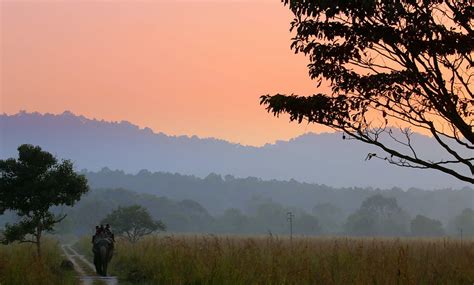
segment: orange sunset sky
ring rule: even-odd
[[[0,112],[10,114],[23,110],[54,113],[61,113],[66,110],[92,118],[115,121],[126,120],[138,125],[171,135],[197,135],[201,137],[214,137],[251,145],[260,145],[280,139],[288,139],[308,131],[328,131],[321,127],[290,124],[287,117],[276,119],[259,105],[259,95],[276,92],[307,94],[316,92],[315,83],[308,78],[307,61],[302,55],[296,55],[290,50],[291,36],[289,29],[292,13],[278,1],[232,1],[228,0],[200,1],[7,1],[1,1],[1,91]]]

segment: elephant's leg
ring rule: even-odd
[[[99,259],[97,255],[98,254],[94,254],[94,266],[95,264],[96,273],[100,275],[100,270],[101,272],[100,268]]]
[[[105,247],[101,247],[100,250],[101,269],[101,274],[102,276],[106,276],[107,266],[107,248]]]
[[[106,260],[103,265],[103,276],[107,276],[107,271],[108,263]]]

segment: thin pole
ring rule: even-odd
[[[289,222],[290,226],[290,240],[292,243],[292,239],[293,229],[292,224],[294,215],[290,210],[288,213],[287,211],[287,221]]]

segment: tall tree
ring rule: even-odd
[[[261,103],[276,116],[282,113],[288,113],[291,121],[321,124],[343,132],[343,136],[374,145],[381,149],[383,154],[370,153],[367,158],[381,158],[397,166],[438,170],[469,183],[474,183],[474,135],[473,131],[474,117],[473,73],[474,29],[474,7],[471,0],[404,0],[328,1],[282,0],[296,16],[291,24],[291,30],[297,30],[291,46],[295,53],[302,53],[309,57],[309,76],[318,81],[318,88],[321,84],[330,85],[329,92],[306,96],[277,94],[261,96]],[[413,130],[430,134],[442,151],[443,157],[436,159],[424,156],[414,141]],[[393,132],[393,126],[400,126],[400,132]]]
[[[86,178],[82,175],[76,174],[70,161],[64,160],[60,162],[50,153],[42,150],[39,146],[25,144],[18,147],[19,159],[12,158],[0,161],[0,209],[2,214],[7,210],[15,212],[20,218],[17,224],[7,224],[5,227],[3,243],[10,243],[14,241],[29,242],[36,244],[38,256],[41,256],[41,238],[43,233],[53,231],[54,225],[64,219],[66,215],[56,215],[49,209],[53,206],[65,205],[72,206],[79,200],[81,196],[89,190]]]
[[[139,205],[134,205],[127,207],[119,207],[108,215],[108,216],[101,221],[102,224],[110,224],[118,235],[124,235],[130,242],[134,243],[144,236],[159,230],[165,230],[166,226],[160,221],[154,221],[146,209]]]
[[[405,235],[409,219],[408,215],[399,207],[395,198],[385,197],[379,194],[377,194],[368,198],[363,202],[358,210],[347,218],[346,226],[346,231],[351,234],[362,235]]]

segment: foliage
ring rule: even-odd
[[[420,214],[440,221],[444,224],[449,235],[459,235],[459,228],[453,225],[453,218],[461,213],[465,208],[470,207],[474,198],[474,192],[468,188],[454,191],[449,189],[432,191],[426,191],[411,189],[403,192],[399,189],[379,190],[355,188],[343,189],[327,189],[318,185],[294,184],[294,188],[285,191],[285,182],[276,183],[263,182],[254,184],[257,193],[277,193],[272,200],[261,197],[248,198],[243,194],[242,201],[234,203],[235,208],[229,208],[221,213],[215,211],[212,204],[219,200],[223,191],[225,195],[228,185],[223,184],[220,192],[216,192],[215,198],[206,201],[209,211],[199,203],[184,202],[148,194],[138,193],[122,189],[93,189],[74,206],[65,212],[68,216],[56,227],[61,234],[92,235],[95,225],[99,224],[107,215],[118,207],[126,207],[137,204],[147,209],[153,219],[163,221],[167,227],[167,231],[177,233],[267,234],[288,235],[289,229],[286,213],[291,210],[295,215],[293,222],[293,230],[295,234],[321,235],[337,235],[351,233],[345,231],[346,220],[349,215],[355,213],[366,199],[376,194],[396,198],[397,204],[413,218]],[[319,227],[312,226],[308,228],[304,225],[306,214],[317,219]],[[400,232],[391,234],[402,235],[410,233],[410,224],[407,216]],[[300,193],[298,197],[292,195],[293,191]],[[236,179],[243,184],[245,179]],[[181,189],[185,194],[187,189]],[[195,205],[189,209],[188,205]]]
[[[242,232],[249,223],[249,218],[245,215],[244,215],[240,209],[232,208],[226,210],[222,216],[220,217],[221,227],[222,232],[231,233],[235,233]]]
[[[293,232],[299,234],[315,235],[321,233],[321,228],[318,219],[314,216],[301,209],[292,207],[285,207],[282,205],[269,200],[267,201],[258,201],[253,207],[254,209],[245,214],[239,209],[231,208],[225,211],[223,215],[216,217],[216,224],[212,232],[230,234],[263,234],[268,233],[280,235],[288,235],[290,231],[290,227],[287,214],[290,210],[293,214]]]
[[[144,236],[152,233],[158,230],[165,230],[165,225],[160,221],[154,221],[146,209],[139,205],[134,205],[127,207],[119,207],[107,216],[101,223],[104,224],[109,224],[112,226],[116,234],[124,235],[131,242],[135,242]]]
[[[474,279],[471,257],[474,253],[474,244],[471,240],[462,242],[446,239],[397,239],[315,238],[294,237],[292,242],[287,238],[269,237],[249,237],[201,235],[197,236],[150,236],[135,243],[120,241],[115,245],[118,251],[111,264],[111,273],[118,275],[121,280],[136,284],[366,284],[467,284]]]
[[[408,215],[399,207],[395,198],[388,198],[378,194],[367,198],[362,204],[359,210],[348,217],[345,227],[348,233],[358,235],[384,235],[393,236],[406,234],[406,228],[408,220]]]
[[[303,212],[296,215],[293,227],[297,230],[298,235],[299,234],[308,235],[316,235],[321,233],[321,226],[320,226],[318,218],[314,217],[314,216],[304,212]]]
[[[154,219],[162,220],[171,231],[186,232],[207,231],[212,229],[208,226],[213,223],[213,219],[204,207],[194,201],[178,201],[169,199],[165,197],[159,197],[155,195],[139,193],[123,189],[94,189],[86,195],[72,208],[67,210],[68,215],[61,223],[59,228],[62,233],[72,233],[76,235],[93,234],[94,228],[99,223],[109,214],[118,207],[128,207],[136,204],[144,207]]]
[[[77,284],[75,273],[74,271],[65,271],[61,269],[60,264],[63,259],[62,255],[62,251],[58,243],[50,239],[46,238],[43,242],[43,252],[42,257],[40,260],[34,255],[35,249],[32,244],[20,244],[0,245],[0,284],[21,285],[26,285]]]
[[[342,211],[341,216],[335,219],[342,224],[347,216],[355,211],[366,198],[375,194],[380,194],[397,198],[397,203],[413,217],[419,214],[434,218],[446,223],[465,208],[471,207],[474,199],[474,187],[447,189],[439,188],[434,191],[426,191],[415,188],[401,189],[396,187],[389,189],[376,189],[369,187],[336,188],[316,183],[312,184],[294,181],[265,180],[253,177],[240,178],[228,176],[224,177],[222,183],[215,185],[205,179],[186,175],[158,172],[145,176],[139,173],[135,174],[129,174],[117,170],[112,171],[87,172],[86,176],[92,188],[124,188],[138,193],[133,195],[125,191],[111,190],[94,192],[80,200],[78,207],[85,202],[92,204],[88,208],[101,212],[98,220],[82,219],[77,224],[81,229],[86,223],[91,223],[88,229],[99,222],[110,211],[120,205],[140,204],[146,207],[152,216],[164,220],[170,231],[189,232],[195,232],[210,231],[207,225],[213,224],[213,218],[222,215],[228,208],[238,208],[247,216],[254,216],[256,207],[270,197],[272,201],[285,207],[294,206],[310,213],[317,203],[330,203]],[[183,199],[192,199],[201,205],[207,213],[190,211],[179,202]],[[318,219],[324,231],[325,220],[313,213]],[[101,200],[100,205],[95,204],[90,200]],[[330,231],[341,231],[336,227]],[[106,208],[105,214],[101,213]],[[327,162],[321,161],[323,165]],[[153,195],[143,195],[147,193]]]
[[[472,86],[474,60],[473,56],[474,46],[474,9],[471,1],[446,0],[404,1],[387,0],[381,1],[330,1],[282,0],[296,16],[290,26],[296,33],[291,46],[295,53],[302,53],[309,57],[309,73],[311,78],[319,81],[318,87],[323,83],[330,83],[330,92],[305,97],[294,95],[266,95],[261,97],[261,104],[267,105],[267,110],[275,115],[288,112],[290,120],[303,121],[325,125],[344,132],[349,137],[379,147],[386,155],[370,153],[366,159],[378,157],[398,166],[439,170],[463,181],[474,183],[474,170],[472,152],[474,148],[474,100]],[[433,161],[422,154],[423,147],[412,141],[412,129],[430,134],[444,152],[444,159]],[[409,127],[393,133],[391,126],[400,124]]]
[[[312,208],[312,214],[316,217],[321,225],[322,231],[328,233],[334,233],[339,232],[343,222],[344,216],[342,210],[331,203],[319,203]]]
[[[12,158],[0,161],[0,208],[2,213],[7,210],[15,212],[20,218],[19,222],[15,224],[7,224],[5,229],[3,242],[8,243],[15,241],[36,243],[38,255],[40,255],[41,235],[45,232],[53,232],[54,225],[64,219],[65,215],[56,215],[51,212],[50,207],[61,205],[72,206],[82,195],[88,191],[87,181],[83,175],[79,175],[74,172],[72,162],[65,160],[59,163],[55,157],[46,151],[42,151],[40,147],[25,144],[18,147],[19,159]],[[27,237],[32,234],[33,240]]]
[[[474,210],[470,208],[465,208],[460,214],[453,218],[452,225],[454,227],[453,231],[460,232],[461,230],[463,234],[467,236],[474,236]]]
[[[411,233],[414,236],[420,236],[418,237],[427,236],[441,236],[445,234],[443,227],[441,222],[437,220],[428,218],[428,217],[422,215],[418,215],[411,221],[410,225]]]

